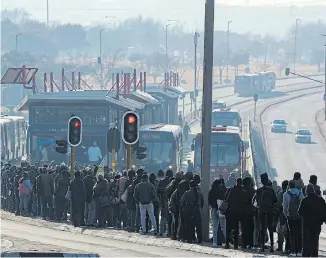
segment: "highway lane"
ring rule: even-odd
[[[323,107],[322,94],[317,94],[300,98],[271,107],[263,114],[263,121],[268,153],[271,166],[275,172],[275,179],[280,183],[284,180],[288,180],[293,178],[293,173],[297,171],[300,172],[305,183],[307,183],[311,174],[318,175],[318,182],[322,189],[326,189],[326,175],[325,171],[326,165],[326,145],[319,132],[315,120],[315,113]],[[299,128],[304,128],[309,129],[312,133],[312,144],[304,144],[296,143],[294,139],[294,133]],[[285,119],[288,123],[288,133],[271,133],[270,122],[276,119]]]
[[[290,78],[292,79],[280,80],[276,81],[276,89],[269,96],[275,96],[280,95],[280,92],[284,92],[289,90],[293,88],[293,89],[300,88],[306,88],[313,84],[307,80],[302,78]],[[228,104],[232,104],[247,99],[251,99],[247,97],[240,97],[236,95],[233,95],[234,93],[233,87],[228,87],[226,88],[217,88],[213,89],[213,100],[219,100],[217,99],[225,100]],[[185,98],[185,115],[190,114],[190,98],[188,94]],[[197,107],[200,107],[202,100],[202,91],[200,91],[197,100]],[[183,111],[183,101],[179,99],[179,111]],[[322,80],[324,76],[318,76],[313,78]],[[260,94],[264,96],[269,94]]]
[[[50,229],[2,219],[1,222],[1,236],[8,238],[13,237],[18,244],[20,242],[15,239],[27,240],[37,242],[41,250],[35,250],[38,251],[50,251],[46,249],[48,245],[53,246],[57,246],[56,251],[62,247],[61,251],[69,251],[69,249],[78,250],[85,253],[98,253],[102,257],[209,257],[213,257],[213,255],[207,255],[189,251],[172,248],[136,244],[132,243],[105,238],[86,235],[76,234]],[[10,251],[27,251],[27,247],[21,246],[17,246],[16,250],[13,247]]]

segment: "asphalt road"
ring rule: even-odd
[[[117,241],[105,238],[76,234],[34,226],[2,219],[1,222],[1,237],[13,243],[13,247],[7,247],[7,250],[12,252],[21,251],[31,251],[30,245],[33,245],[33,251],[38,251],[42,252],[49,251],[56,251],[71,252],[74,250],[85,253],[97,253],[102,257],[214,257],[211,255],[205,255],[194,252],[181,250],[172,248],[167,248],[155,246],[143,245],[135,244],[121,241]],[[27,243],[26,246],[21,243]]]
[[[297,171],[302,174],[302,178],[306,184],[311,174],[318,175],[318,182],[322,189],[326,189],[326,145],[318,130],[315,120],[315,114],[323,107],[322,94],[318,94],[296,99],[271,107],[264,113],[263,117],[264,129],[266,138],[266,142],[270,163],[275,179],[280,183],[284,180],[292,179],[293,173]],[[307,144],[295,143],[294,133],[299,128],[309,129],[312,134],[312,144]],[[276,119],[283,119],[287,121],[288,127],[286,133],[271,133],[270,122]]]

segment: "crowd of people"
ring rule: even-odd
[[[207,200],[204,200],[200,187],[200,176],[189,172],[175,174],[170,170],[147,174],[143,169],[124,171],[118,174],[106,167],[102,173],[97,166],[78,168],[72,177],[66,165],[56,166],[52,164],[39,167],[24,163],[19,167],[7,164],[2,166],[1,179],[1,208],[17,215],[41,217],[45,220],[65,221],[70,220],[75,227],[83,226],[112,227],[142,234],[154,234],[189,243],[202,243],[202,210],[205,201],[210,205],[213,236],[213,247],[222,246],[227,249],[232,246],[235,250],[241,247],[245,249],[259,248],[263,252],[268,247],[274,253],[274,233],[277,233],[277,251],[284,252],[291,256],[318,257],[319,237],[322,225],[326,220],[326,205],[317,182],[317,177],[312,175],[308,184],[304,185],[300,173],[296,172],[292,180],[283,182],[281,187],[270,181],[266,173],[261,175],[261,186],[256,189],[252,178],[248,175],[230,180],[225,184],[222,178],[213,181]],[[234,184],[230,185],[231,180]]]

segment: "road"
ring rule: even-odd
[[[187,251],[171,248],[166,248],[162,247],[136,244],[113,240],[105,238],[76,234],[40,227],[25,224],[25,223],[14,222],[3,219],[1,221],[1,238],[13,243],[13,246],[6,249],[13,252],[18,251],[52,251],[73,252],[78,249],[77,253],[97,253],[102,257],[214,257],[210,255],[200,254],[195,252]],[[34,249],[30,249],[32,245]]]
[[[304,86],[306,85],[301,83],[305,83],[309,84],[309,81],[307,79],[299,78],[290,78],[292,79],[278,80],[276,82],[276,91],[283,91],[288,89],[287,85],[292,85],[288,87],[297,87]],[[219,87],[213,89],[213,100],[222,99],[227,101],[227,102],[231,101],[235,98],[240,98],[238,97],[237,96],[233,95],[234,93],[234,88],[232,87],[217,88]],[[190,113],[190,104],[191,106],[189,94],[186,95],[184,103],[185,105],[185,115],[191,114]],[[200,106],[202,102],[202,91],[199,91],[197,99],[197,107],[201,107]],[[179,111],[183,111],[183,101],[179,99]],[[324,76],[322,74],[321,76],[316,76],[312,78],[319,80],[323,80]],[[299,85],[294,85],[297,84]]]
[[[302,178],[306,184],[311,174],[318,175],[318,182],[322,189],[326,189],[326,176],[325,172],[326,164],[326,145],[319,131],[315,121],[315,114],[323,107],[324,103],[321,99],[321,94],[316,95],[312,95],[279,104],[270,108],[264,113],[263,117],[268,153],[271,166],[275,172],[274,177],[280,183],[284,180],[288,180],[293,178],[293,173],[297,171],[302,174]],[[299,128],[309,129],[312,133],[312,144],[302,144],[294,142],[294,133]],[[271,133],[270,122],[275,119],[283,119],[287,121],[288,125],[287,133]]]

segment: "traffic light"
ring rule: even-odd
[[[78,117],[76,116],[74,116],[70,118],[68,122],[68,142],[71,146],[75,147],[79,145],[81,143],[82,139],[82,120]]]
[[[120,150],[121,135],[120,131],[116,128],[110,128],[107,135],[107,148],[108,152],[112,153],[113,149],[117,152]]]
[[[131,111],[127,111],[123,116],[122,121],[122,132],[123,137],[122,138],[125,143],[131,145],[135,144],[138,141],[139,137],[139,120],[138,116],[135,112]]]
[[[258,94],[254,94],[254,101],[257,102],[258,100]]]
[[[56,151],[59,153],[66,154],[67,152],[67,144],[68,144],[66,140],[56,140]]]
[[[140,160],[146,158],[147,154],[145,153],[143,153],[147,151],[147,147],[142,146],[138,146],[136,153],[136,158]]]
[[[290,68],[286,68],[285,70],[285,74],[287,77],[290,73]]]

